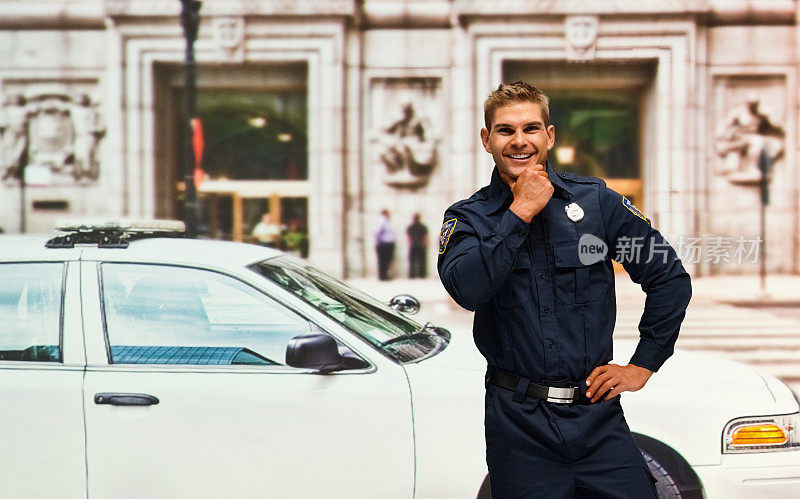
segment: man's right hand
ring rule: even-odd
[[[533,167],[526,168],[517,179],[513,179],[504,173],[499,172],[501,179],[508,184],[514,197],[510,210],[527,223],[531,222],[534,216],[543,209],[551,197],[554,190],[543,165],[538,164]]]

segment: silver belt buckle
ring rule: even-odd
[[[565,404],[574,402],[577,388],[573,387],[569,388],[557,387],[548,387],[547,401],[553,403],[558,403]]]

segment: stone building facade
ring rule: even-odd
[[[434,271],[438,230],[444,208],[488,182],[491,164],[478,139],[484,96],[502,81],[526,79],[553,95],[554,114],[562,98],[576,106],[595,95],[623,96],[634,111],[629,139],[638,167],[610,184],[626,192],[680,250],[695,274],[756,273],[752,251],[760,233],[760,165],[768,169],[769,201],[764,217],[768,270],[795,274],[799,269],[800,220],[798,160],[798,4],[792,0],[375,0],[203,0],[197,51],[199,92],[300,92],[305,102],[306,140],[303,153],[306,173],[285,178],[209,179],[200,185],[201,196],[222,201],[241,222],[241,199],[303,198],[312,262],[351,278],[376,274],[373,235],[381,209],[390,209],[399,241],[394,273],[404,276],[407,266],[405,228],[417,212],[429,229],[429,271]],[[0,92],[3,102],[0,120],[0,227],[9,233],[48,232],[56,219],[74,216],[179,217],[179,105],[184,43],[179,0],[1,0],[0,5]],[[564,147],[558,157],[568,164],[575,150]],[[26,189],[20,188],[20,164],[25,164]]]

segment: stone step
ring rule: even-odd
[[[736,338],[737,339],[729,339],[721,338],[717,341],[700,338],[683,337],[678,339],[677,348],[688,350],[704,350],[746,354],[751,353],[761,355],[781,356],[782,352],[788,355],[796,353],[800,354],[800,340],[793,338],[771,338],[768,342],[761,341]]]
[[[794,383],[800,385],[800,366],[793,366],[771,365],[766,364],[758,365],[753,364],[753,366],[763,372],[774,376],[787,383]]]
[[[776,358],[785,357],[792,357],[800,351],[800,342],[789,338],[779,338],[757,343],[742,341],[727,341],[727,342],[711,340],[689,338],[684,336],[678,339],[675,348],[683,350],[718,352],[725,355],[731,354],[744,355],[750,354],[765,355],[770,355]],[[639,337],[627,337],[615,335],[615,340],[637,341]]]
[[[789,318],[773,316],[769,314],[759,315],[734,315],[722,313],[714,316],[705,316],[701,317],[689,315],[684,319],[684,324],[721,325],[734,325],[742,323],[758,324],[762,327],[770,327],[789,326],[800,327],[800,321]],[[616,317],[617,321],[638,321],[641,317],[641,310],[635,313],[625,314],[618,313]]]
[[[701,352],[709,354],[715,354],[726,358],[732,360],[755,366],[767,366],[784,369],[785,368],[789,369],[796,368],[800,375],[800,355],[791,356],[782,354],[779,358],[774,355],[767,355],[762,352],[757,352],[745,354],[741,353],[722,352],[715,350],[691,349],[683,349],[697,352]]]
[[[763,341],[767,341],[772,338],[797,338],[800,342],[800,332],[794,328],[785,328],[773,330],[766,332],[756,331],[752,328],[745,327],[741,328],[726,328],[724,329],[681,327],[680,336],[684,338],[705,338],[710,339],[717,338],[721,339],[732,338],[757,338]],[[638,337],[638,324],[624,324],[616,323],[614,336],[619,338],[632,337]]]

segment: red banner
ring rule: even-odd
[[[195,158],[194,181],[196,187],[199,187],[203,180],[204,180],[205,174],[202,169],[202,158],[204,142],[203,137],[202,125],[199,118],[191,118],[192,136],[192,142]]]

